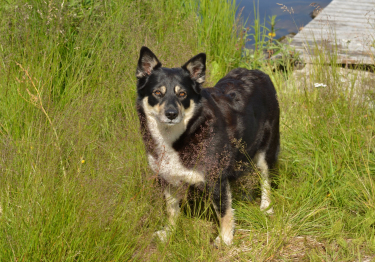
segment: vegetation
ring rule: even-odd
[[[340,69],[333,61],[329,68],[321,60],[310,69],[310,79],[301,87],[288,71],[278,71],[266,60],[252,60],[249,53],[242,52],[247,34],[256,34],[266,45],[269,39],[258,32],[244,31],[235,16],[235,3],[222,0],[150,1],[33,0],[27,1],[7,0],[0,3],[0,174],[0,261],[183,261],[290,260],[294,258],[317,261],[360,261],[375,254],[375,124],[374,100],[362,100],[362,90],[354,85],[356,81],[374,86],[359,74],[349,83],[340,82]],[[270,217],[260,212],[258,200],[250,202],[237,197],[235,203],[237,227],[234,246],[215,248],[212,244],[218,229],[211,207],[194,209],[184,202],[184,213],[179,220],[180,226],[165,245],[152,238],[153,233],[166,223],[163,199],[154,175],[148,168],[135,111],[135,67],[141,45],[150,46],[166,67],[180,66],[199,51],[208,53],[208,86],[234,67],[260,68],[270,75],[277,89],[281,110],[281,150],[278,174],[273,192],[274,215]],[[314,88],[311,83],[324,83],[322,88]]]

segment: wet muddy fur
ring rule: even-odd
[[[164,241],[175,225],[176,219],[180,211],[179,203],[182,197],[179,189],[187,185],[210,188],[212,201],[220,222],[220,234],[214,242],[218,243],[222,241],[228,245],[232,244],[234,227],[234,213],[232,207],[232,198],[229,182],[243,175],[252,173],[248,168],[236,168],[237,162],[248,162],[248,156],[259,169],[261,174],[261,209],[268,213],[272,213],[270,194],[269,170],[273,168],[277,160],[279,149],[279,108],[275,89],[268,75],[258,70],[250,70],[238,68],[231,71],[212,88],[201,88],[205,78],[206,56],[203,52],[195,56],[179,68],[163,68],[156,56],[146,47],[142,47],[136,73],[137,79],[137,109],[150,166],[163,182],[169,220],[169,225],[156,233]]]

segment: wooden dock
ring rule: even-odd
[[[348,64],[370,64],[375,65],[375,0],[333,0],[330,4],[321,11],[318,16],[304,27],[293,39],[291,44],[301,55],[306,63],[311,63],[320,58],[316,55],[316,49],[324,50],[327,55],[324,61],[329,62],[332,53],[337,53],[337,63]]]

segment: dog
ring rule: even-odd
[[[234,232],[234,211],[232,207],[232,196],[229,182],[249,173],[249,167],[239,171],[235,164],[250,161],[259,168],[261,176],[261,210],[267,213],[274,212],[271,205],[269,170],[273,168],[277,160],[280,146],[279,123],[279,108],[276,91],[268,75],[258,70],[250,70],[238,68],[231,71],[212,88],[203,88],[206,68],[206,53],[201,53],[193,57],[179,68],[164,68],[153,52],[147,47],[142,46],[136,71],[138,97],[136,103],[137,111],[140,121],[141,130],[147,153],[149,166],[165,184],[164,192],[169,225],[155,234],[164,242],[176,225],[176,220],[180,212],[180,202],[182,197],[178,190],[183,184],[200,188],[208,186],[212,201],[220,223],[220,232],[214,243],[219,244],[223,241],[227,246],[232,244]]]

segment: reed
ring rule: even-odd
[[[288,260],[297,259],[333,261],[354,260],[361,261],[375,254],[375,192],[374,179],[375,169],[374,110],[370,108],[375,99],[358,102],[358,92],[353,92],[355,83],[372,84],[364,75],[354,72],[355,78],[345,84],[340,79],[340,68],[335,64],[316,63],[310,70],[310,79],[297,79],[289,72],[279,71],[257,53],[252,57],[243,53],[246,37],[250,34],[258,39],[258,52],[268,41],[268,31],[258,21],[250,31],[243,31],[242,21],[235,17],[236,1],[147,1],[69,1],[9,0],[0,2],[0,173],[0,261],[175,261],[242,261]],[[149,46],[167,67],[177,67],[199,52],[208,52],[208,86],[234,67],[258,68],[268,73],[276,86],[281,110],[281,154],[273,194],[274,216],[270,217],[260,212],[257,197],[252,203],[237,197],[234,204],[238,223],[233,246],[217,249],[212,246],[212,240],[217,234],[217,222],[211,208],[202,200],[183,203],[183,212],[176,231],[167,243],[160,243],[151,236],[167,221],[162,196],[154,176],[148,168],[135,109],[135,67],[141,45]],[[315,88],[313,83],[323,83],[326,87]],[[247,189],[257,192],[257,186]]]

